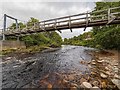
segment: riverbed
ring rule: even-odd
[[[95,86],[94,84],[93,86],[94,79],[95,78],[90,75],[94,75],[90,73],[93,72],[92,65],[96,63],[95,62],[91,64],[91,62],[94,58],[95,57],[94,54],[91,53],[97,50],[94,50],[96,49],[80,46],[63,45],[61,48],[46,50],[32,54],[18,53],[20,54],[11,54],[3,57],[2,68],[2,88],[79,88],[83,87],[83,86],[88,88],[89,87],[91,88]],[[83,82],[86,82],[90,84],[91,85],[85,86],[83,84]],[[114,86],[114,84],[110,83],[112,87],[112,85]],[[99,87],[99,84],[98,86],[95,87]],[[115,89],[116,87],[116,86],[114,87]]]

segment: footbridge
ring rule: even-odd
[[[67,16],[51,19],[42,21],[35,23],[31,24],[33,25],[29,27],[27,24],[26,27],[22,29],[20,29],[20,27],[17,23],[17,19],[12,17],[5,14],[4,17],[4,28],[2,33],[3,35],[3,39],[5,39],[5,36],[20,36],[29,35],[35,33],[44,32],[53,31],[57,30],[57,31],[61,32],[61,30],[71,29],[70,30],[72,33],[72,29],[77,28],[84,28],[84,32],[87,27],[100,26],[102,26],[116,24],[120,24],[120,7],[113,7],[115,8],[110,8],[103,10],[94,11],[83,13],[78,14],[74,15]],[[8,17],[14,19],[16,22],[16,29],[14,29],[6,28],[6,17]]]

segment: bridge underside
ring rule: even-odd
[[[24,30],[18,31],[19,30],[14,31],[10,32],[12,31],[8,31],[4,33],[6,37],[7,36],[21,36],[28,35],[34,33],[45,32],[59,30],[71,29],[78,28],[83,28],[88,27],[99,26],[108,25],[115,24],[120,24],[120,17],[113,20],[113,21],[108,24],[107,24],[108,22],[107,18],[106,20],[101,20],[89,21],[88,25],[86,27],[86,21],[77,22],[71,23],[71,26],[69,26],[69,23],[58,25],[57,24],[55,29],[54,25],[52,26],[46,26],[44,30],[43,29],[39,27],[37,28]]]

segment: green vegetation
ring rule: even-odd
[[[92,27],[94,28],[90,31],[92,32],[88,32],[83,34],[76,37],[76,36],[72,38],[68,39],[64,39],[64,44],[79,45],[84,46],[88,46],[97,48],[102,49],[119,49],[120,51],[120,25],[105,25],[107,26],[102,26]],[[118,2],[97,2],[96,5],[95,10],[92,12],[99,10],[107,9],[108,8],[112,7],[116,7],[120,6],[120,1]],[[120,9],[115,10],[118,11],[120,11]],[[90,37],[85,37],[88,36]]]
[[[43,46],[47,47],[45,46],[50,47],[60,47],[62,43],[62,39],[60,35],[56,32],[54,31],[50,31],[52,32],[45,32],[34,34],[23,36],[22,35],[19,39],[22,41],[24,41],[27,47],[36,46]],[[33,24],[38,22],[40,21],[34,18],[32,18],[26,23],[27,25],[27,29],[28,29],[32,28]],[[26,25],[20,22],[19,24],[18,22],[20,29],[22,29],[26,27]],[[8,37],[7,40],[16,40],[16,37],[12,36],[10,37]],[[9,27],[12,28],[13,28],[13,31],[16,27],[16,24],[14,23]]]

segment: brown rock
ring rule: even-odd
[[[78,85],[74,83],[71,83],[70,86],[73,87],[78,87]]]
[[[70,80],[74,80],[74,75],[69,75],[68,78]]]
[[[62,82],[63,85],[67,85],[69,82],[67,80],[63,79]]]
[[[80,81],[80,83],[87,82],[87,80],[83,78],[81,78]]]
[[[102,88],[106,88],[107,87],[106,82],[102,82],[101,85]]]
[[[50,89],[52,88],[52,84],[48,84],[47,88]]]

